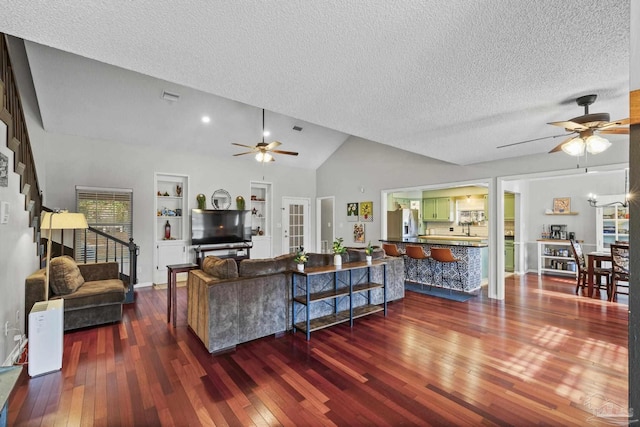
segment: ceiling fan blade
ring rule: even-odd
[[[561,121],[559,122],[553,122],[547,123],[550,125],[559,126],[571,131],[581,131],[586,130],[589,128],[582,124],[570,121]]]
[[[605,134],[629,134],[629,128],[620,127],[620,128],[600,129],[599,128],[598,133]]]
[[[270,151],[277,147],[281,145],[282,144],[278,141],[274,141],[263,147],[267,150]]]
[[[273,153],[283,154],[296,156],[300,153],[290,151],[276,150],[271,150],[272,154]]]
[[[549,153],[554,153],[562,150],[562,145],[575,138],[575,136],[572,136],[564,140],[559,144],[551,150],[550,149]]]
[[[234,154],[233,155],[233,156],[237,156],[249,154],[252,154],[256,151],[248,151],[250,152],[245,152]]]
[[[236,143],[232,143],[230,144],[246,148],[253,149],[255,150],[257,148],[254,146],[250,146],[242,144]]]
[[[553,138],[563,137],[569,135],[567,134],[561,134],[559,135],[549,136],[531,139],[529,140],[521,141],[513,143],[502,145],[495,148],[503,148],[522,144],[541,140]]]
[[[598,127],[600,129],[606,129],[610,127],[617,126],[622,126],[630,124],[630,118],[625,118],[627,119],[623,119],[606,123]]]

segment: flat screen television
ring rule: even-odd
[[[191,239],[192,245],[199,245],[229,243],[246,242],[251,241],[251,229],[250,224],[246,220],[250,211],[230,210],[214,210],[192,209],[191,228]]]

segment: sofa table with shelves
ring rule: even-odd
[[[355,262],[343,264],[341,268],[332,265],[307,268],[303,271],[294,271],[292,275],[292,323],[294,334],[298,328],[306,334],[306,339],[310,340],[310,332],[347,322],[353,327],[353,320],[365,316],[382,311],[386,317],[387,311],[387,293],[386,284],[387,278],[386,261],[376,260],[370,264],[363,262]],[[313,304],[326,304],[331,307],[331,313],[326,314],[320,313],[318,317],[313,317],[312,308]],[[371,282],[371,269],[379,265],[383,270],[382,283]],[[363,295],[365,300],[363,305],[354,306],[354,298],[358,295]],[[376,290],[382,290],[382,300],[376,303],[372,294]],[[296,320],[297,310],[305,309],[305,319],[301,321]],[[315,284],[311,283],[313,278],[319,279]]]

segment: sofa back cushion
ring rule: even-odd
[[[241,261],[239,267],[239,277],[249,277],[272,274],[279,272],[278,263],[274,259],[270,258],[263,259],[246,259]]]
[[[206,256],[202,263],[202,270],[206,273],[219,279],[232,279],[238,277],[238,268],[235,260],[230,258],[223,259],[213,256]]]
[[[51,290],[55,295],[67,295],[75,292],[78,288],[84,284],[84,279],[74,259],[66,255],[54,258],[50,262],[49,272],[50,276],[49,283]]]

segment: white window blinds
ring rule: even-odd
[[[76,211],[85,214],[88,224],[102,232],[126,242],[132,237],[132,215],[133,193],[131,189],[98,188],[94,187],[84,187],[76,186]],[[98,260],[104,260],[106,255],[110,255],[105,238],[90,232],[85,237],[83,233],[77,233],[76,250],[76,259],[83,259],[85,247],[87,251],[87,258],[92,260],[97,256]]]

